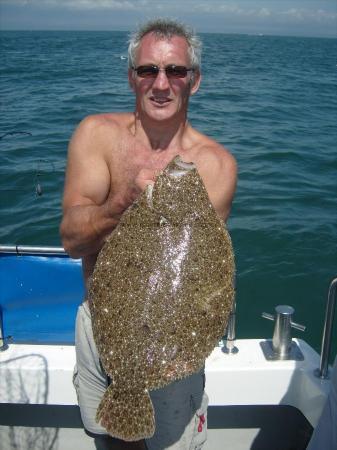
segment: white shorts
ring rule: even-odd
[[[204,390],[204,370],[183,379],[172,383],[161,389],[151,391],[150,396],[153,403],[155,413],[156,429],[154,436],[146,441],[148,450],[200,450],[206,440],[207,432],[207,412],[208,398]],[[76,366],[74,372],[74,385],[76,389],[82,419],[85,429],[90,433],[96,435],[107,435],[106,430],[96,422],[95,418],[97,409],[103,395],[108,385],[108,378],[102,367],[94,341],[92,330],[90,312],[86,301],[78,309],[76,324]]]

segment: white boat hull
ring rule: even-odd
[[[268,428],[278,430],[281,439],[291,439],[292,431],[282,430],[282,425],[278,423],[293,414],[307,424],[307,429],[315,426],[321,413],[329,387],[329,381],[318,379],[313,373],[319,364],[319,355],[301,339],[296,341],[304,356],[304,361],[266,361],[261,348],[261,339],[236,341],[239,352],[235,355],[225,355],[218,346],[206,361],[206,388],[209,398],[209,429],[206,450],[216,450],[220,449],[243,450],[252,449],[257,441]],[[0,447],[6,450],[51,449],[72,450],[76,447],[82,450],[94,449],[92,439],[87,436],[82,429],[75,391],[72,385],[72,374],[75,361],[75,351],[73,346],[49,345],[21,345],[11,344],[0,356]]]

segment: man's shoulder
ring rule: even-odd
[[[73,134],[69,146],[69,150],[72,154],[77,153],[81,155],[86,155],[111,154],[111,150],[115,148],[115,144],[119,142],[126,134],[132,123],[132,114],[124,113],[120,114],[116,113],[103,113],[101,114],[89,115],[80,122]]]
[[[224,167],[228,168],[236,169],[236,161],[230,150],[224,147],[224,146],[213,139],[199,132],[194,131],[192,143],[190,151],[191,152],[191,156],[196,164],[199,166],[217,169],[220,169]]]
[[[122,130],[123,128],[127,128],[129,124],[132,120],[133,114],[131,113],[101,113],[97,114],[89,115],[82,120],[78,126],[77,131],[85,133],[97,133],[112,132]]]

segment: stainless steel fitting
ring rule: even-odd
[[[273,355],[268,357],[268,359],[280,360],[287,359],[300,359],[295,355],[291,355],[295,344],[292,340],[291,333],[291,327],[304,332],[306,327],[293,321],[292,319],[294,312],[294,308],[287,305],[278,305],[275,309],[275,315],[263,312],[262,317],[275,322],[274,330],[271,348],[272,348]]]

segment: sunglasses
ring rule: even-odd
[[[189,72],[193,72],[195,70],[192,68],[187,68],[184,66],[169,65],[162,69],[155,65],[142,65],[144,66],[132,67],[139,77],[144,78],[156,78],[160,71],[165,71],[167,78],[185,78]]]

